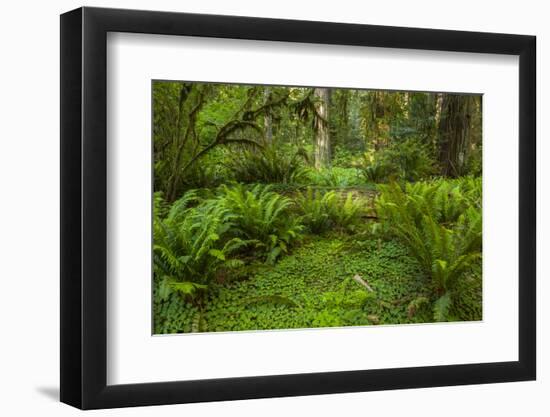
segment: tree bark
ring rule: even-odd
[[[471,131],[471,122],[472,101],[471,96],[444,94],[441,107],[441,116],[439,126],[439,135],[440,153],[439,157],[442,169],[442,175],[449,176],[458,176],[463,175],[468,159]]]
[[[271,114],[270,109],[265,113],[264,117],[264,121],[265,139],[268,144],[272,141],[272,118]],[[264,91],[264,105],[268,103],[270,99],[270,88],[265,86]]]
[[[189,124],[194,122],[194,117],[195,111],[192,111],[188,116],[187,127],[183,130],[185,114],[184,116],[184,106],[194,89],[193,84],[182,83],[179,96],[175,135],[173,142],[173,149],[172,153],[175,155],[172,164],[172,171],[168,181],[167,192],[166,198],[170,201],[174,201],[176,198],[177,187],[179,179],[178,172],[184,150],[185,144],[190,133]],[[199,111],[201,100],[197,106],[196,111]]]
[[[373,93],[371,105],[371,117],[373,137],[374,150],[377,151],[381,149],[385,144],[385,138],[382,137],[382,132],[381,125],[386,115],[385,108],[385,93],[382,91],[374,91]]]
[[[409,92],[404,92],[403,95],[403,112],[405,119],[410,120],[411,116],[411,96]]]
[[[435,113],[435,122],[436,128],[439,128],[439,123],[440,125],[442,106],[443,98],[443,94],[439,93],[436,94]]]
[[[316,88],[314,91],[314,95],[318,100],[316,104],[316,113],[317,111],[315,127],[316,125],[315,167],[318,169],[329,166],[330,164],[330,135],[328,123],[329,117],[329,88]]]

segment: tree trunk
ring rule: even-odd
[[[411,96],[409,92],[404,92],[403,95],[403,114],[405,118],[405,119],[410,120],[411,116]]]
[[[439,93],[436,94],[435,113],[435,121],[436,129],[439,128],[439,123],[440,125],[442,106],[443,98],[443,94]]]
[[[272,141],[272,121],[271,110],[269,109],[265,114],[264,119],[264,123],[265,139],[268,144]],[[265,86],[264,91],[264,104],[268,103],[270,99],[270,88]]]
[[[329,88],[316,88],[314,91],[314,95],[318,100],[316,104],[316,111],[317,111],[315,127],[316,125],[315,167],[318,169],[329,166],[330,162],[330,136],[328,123],[329,117]]]
[[[440,113],[441,106],[440,99],[441,94],[437,93],[426,93],[427,96],[426,109],[425,115],[432,121],[426,127],[425,133],[427,142],[434,154],[437,155],[438,145],[438,132]]]
[[[167,187],[167,193],[166,198],[170,201],[174,201],[176,197],[178,183],[180,179],[178,175],[182,156],[184,151],[185,143],[190,132],[189,129],[183,129],[185,116],[184,113],[184,106],[194,89],[193,84],[182,83],[180,90],[178,105],[178,111],[176,121],[175,136],[173,139],[173,149],[172,153],[175,155],[172,164],[172,170]]]
[[[372,124],[373,140],[374,150],[377,151],[381,149],[385,144],[385,138],[383,134],[383,128],[384,120],[386,116],[385,95],[384,91],[374,91],[373,93],[371,105],[371,116]]]
[[[472,101],[471,96],[445,94],[442,101],[439,127],[440,161],[442,169],[442,175],[449,176],[459,176],[463,174],[467,163],[470,142]]]

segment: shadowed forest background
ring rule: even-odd
[[[220,84],[153,81],[154,204],[153,223],[154,248],[153,310],[155,334],[191,332],[275,329],[482,320],[482,182],[482,104],[480,95]]]

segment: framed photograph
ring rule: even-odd
[[[516,35],[84,7],[61,15],[61,401],[82,409],[89,409],[534,380],[536,376],[535,36]]]

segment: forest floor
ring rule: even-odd
[[[253,264],[236,275],[224,277],[223,282],[213,285],[203,311],[204,327],[201,331],[221,331],[307,328],[316,327],[424,322],[429,321],[429,310],[426,318],[420,311],[412,315],[408,306],[414,298],[422,297],[425,290],[425,279],[422,275],[415,260],[408,256],[406,249],[397,243],[372,240],[359,242],[342,235],[333,234],[321,237],[312,237],[300,247],[274,265]],[[358,276],[368,284],[369,289],[354,280],[353,276]]]
[[[159,316],[162,321],[158,323],[159,333],[215,332],[379,325],[433,322],[433,290],[430,279],[422,272],[417,260],[411,257],[407,248],[395,239],[377,238],[363,228],[350,233],[332,231],[320,235],[306,234],[299,243],[272,265],[254,258],[246,259],[243,266],[220,271],[199,303],[169,303]],[[325,191],[334,191],[342,200],[350,193],[363,200],[368,208],[372,208],[377,191],[373,186],[321,187]],[[473,287],[463,293],[460,308],[469,312],[469,316],[477,320],[481,317],[481,287]],[[301,190],[297,187],[275,184],[278,192],[293,197]],[[363,217],[368,221],[374,217],[374,210],[366,210]]]

